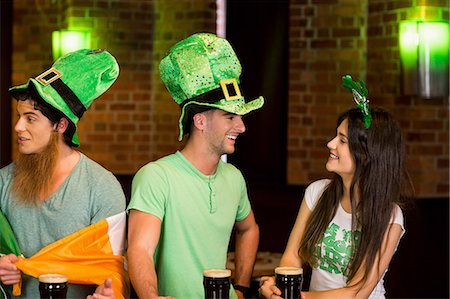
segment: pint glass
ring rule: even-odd
[[[277,267],[275,270],[275,279],[276,285],[281,291],[281,296],[285,299],[299,299],[303,280],[303,269],[294,267]]]
[[[39,290],[41,299],[66,299],[67,291],[68,287],[67,282],[68,280],[67,276],[60,274],[44,274],[39,276]]]
[[[225,269],[212,269],[203,271],[203,280],[205,299],[229,299],[229,295],[231,280],[231,270]]]

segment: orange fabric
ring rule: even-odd
[[[20,279],[19,283],[14,284],[13,286],[13,290],[12,294],[16,297],[19,297],[21,295],[22,279]]]
[[[23,272],[34,277],[47,273],[59,273],[68,276],[70,283],[79,284],[102,284],[106,278],[110,277],[113,282],[113,288],[117,298],[129,298],[129,279],[127,271],[125,269],[125,259],[123,255],[114,255],[108,233],[109,224],[106,218],[99,222],[74,233],[45,247],[33,256],[29,258],[25,258],[16,263],[17,267]]]

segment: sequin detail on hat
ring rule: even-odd
[[[236,86],[240,83],[239,78],[242,71],[241,65],[233,49],[227,40],[210,33],[197,33],[181,41],[172,47],[166,54],[160,63],[160,72],[161,78],[175,102],[180,105],[183,104],[180,119],[180,134],[179,141],[183,137],[183,131],[182,122],[186,106],[193,104],[201,105],[219,109],[232,113],[242,115],[259,108],[263,105],[264,99],[260,97],[254,101],[247,103],[242,93],[239,97],[233,97],[227,101],[225,95],[212,104],[211,101],[199,101],[198,96],[204,94],[213,90],[221,88],[220,81],[231,82],[235,82]]]

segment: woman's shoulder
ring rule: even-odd
[[[320,192],[321,193],[331,181],[330,179],[319,179],[309,184],[305,192],[316,194]]]
[[[391,223],[396,223],[402,226],[403,230],[404,228],[404,219],[403,212],[399,205],[395,204],[394,203],[393,211],[392,209]]]
[[[325,189],[331,181],[330,179],[319,179],[309,184],[305,191],[305,198],[309,208],[312,209],[317,201],[320,197]]]

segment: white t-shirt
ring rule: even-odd
[[[340,288],[346,286],[347,278],[343,272],[348,263],[351,249],[351,223],[352,215],[348,213],[339,205],[337,212],[327,228],[321,247],[321,258],[318,262],[317,267],[313,267],[310,285],[310,291],[319,291]],[[327,179],[323,179],[314,182],[309,185],[305,192],[305,199],[308,207],[312,210],[326,187],[331,181]],[[384,274],[371,294],[369,299],[378,299],[385,298]],[[403,231],[402,236],[405,231],[403,223],[403,214],[399,206],[395,205],[395,210],[391,219],[391,223],[395,223],[401,226]]]

